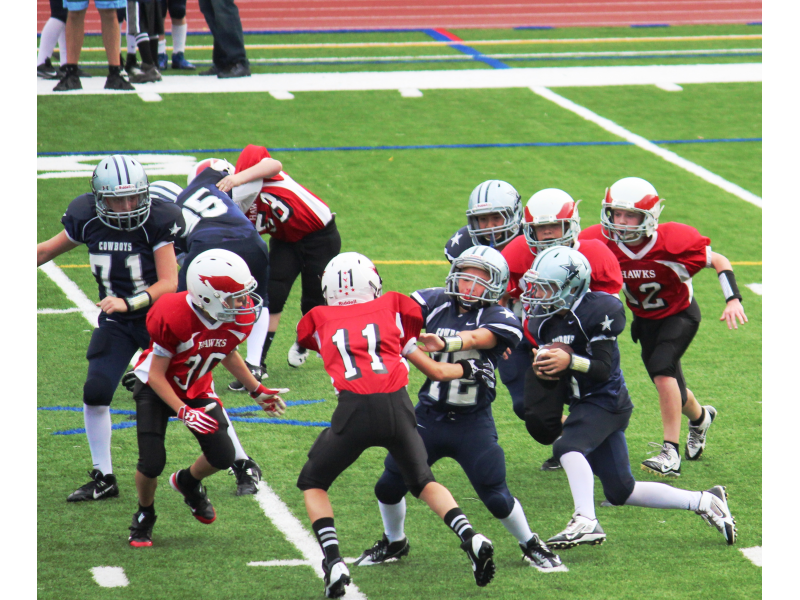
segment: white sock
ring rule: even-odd
[[[399,503],[391,505],[379,502],[379,507],[384,526],[385,533],[390,543],[405,539],[404,528],[404,521],[406,513],[406,503],[404,497]]]
[[[66,62],[67,51],[66,38],[66,29],[65,26],[59,35],[58,39],[59,55],[59,61],[60,65],[64,65]]]
[[[109,406],[91,406],[84,404],[84,419],[86,431],[94,468],[105,474],[113,473],[111,458],[111,444],[112,424]]]
[[[174,25],[173,23],[172,27],[173,49],[173,53],[178,52],[184,52],[185,50],[187,36],[188,26],[187,24],[179,25]]]
[[[263,308],[258,319],[254,324],[250,335],[247,340],[247,351],[246,362],[254,366],[260,366],[262,354],[268,331],[270,314],[268,308]]]
[[[593,494],[594,476],[591,468],[584,455],[578,452],[572,451],[563,455],[560,460],[567,475],[575,506],[575,512],[592,520],[596,519]]]
[[[228,427],[227,431],[229,436],[233,443],[235,450],[235,460],[244,460],[249,459],[248,454],[244,450],[240,442],[228,415],[227,411],[223,407],[223,411],[226,417],[228,423]]]
[[[514,498],[514,506],[510,514],[505,518],[500,520],[503,525],[520,543],[524,544],[534,536],[528,524],[522,507],[518,500]]]
[[[670,509],[698,510],[702,492],[683,490],[666,484],[654,482],[636,482],[633,491],[625,503],[627,505],[653,508]]]
[[[158,44],[158,53],[161,54],[165,54],[166,52],[166,38],[161,39],[160,37]]]
[[[37,59],[37,66],[43,64],[46,59],[50,58],[53,53],[57,41],[59,40],[62,33],[65,35],[66,24],[61,21],[51,17],[45,24],[41,33],[40,44]],[[66,49],[64,45],[60,51],[65,53]],[[65,59],[60,61],[64,63]]]

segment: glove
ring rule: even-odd
[[[486,385],[490,389],[494,389],[496,385],[496,377],[493,363],[489,360],[473,359],[462,359],[453,363],[461,365],[464,371],[463,379],[473,381],[477,383]]]
[[[211,434],[217,432],[219,427],[217,421],[211,416],[206,414],[206,411],[214,407],[217,403],[212,403],[205,407],[200,409],[193,409],[187,405],[183,405],[178,412],[178,418],[190,429],[201,434]]]
[[[286,405],[284,401],[277,395],[291,391],[287,388],[270,389],[259,383],[259,387],[254,391],[250,392],[250,396],[258,403],[265,412],[270,412],[275,414],[281,416],[285,413]]]
[[[133,370],[130,371],[126,372],[122,378],[121,383],[129,392],[133,392],[135,385],[139,378],[135,375]]]

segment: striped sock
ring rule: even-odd
[[[320,545],[325,557],[325,561],[329,564],[336,558],[341,558],[338,539],[334,525],[334,518],[320,518],[311,525]]]
[[[471,525],[461,509],[457,507],[448,511],[444,518],[445,523],[458,535],[462,542],[472,538],[475,533],[473,530]]]

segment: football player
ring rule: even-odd
[[[707,433],[718,412],[711,405],[701,406],[692,391],[687,388],[680,361],[699,328],[701,313],[693,294],[692,277],[705,267],[716,269],[727,305],[719,321],[727,321],[729,329],[738,328],[737,320],[743,324],[747,321],[730,261],[724,256],[712,251],[709,238],[701,235],[692,227],[679,223],[658,223],[663,204],[655,188],[643,178],[629,177],[620,180],[607,189],[601,212],[601,223],[581,232],[581,239],[599,239],[606,243],[619,262],[622,271],[626,301],[633,314],[631,333],[633,341],[641,343],[641,355],[646,369],[658,392],[663,428],[663,444],[652,444],[661,449],[658,455],[642,462],[642,469],[664,476],[679,477],[681,468],[679,442],[682,414],[689,418],[685,456],[687,460],[697,460],[705,449]]]
[[[137,436],[139,456],[135,478],[139,502],[130,530],[129,545],[136,547],[152,546],[152,532],[156,519],[154,501],[157,479],[166,464],[165,437],[169,418],[176,416],[192,431],[203,452],[190,467],[173,473],[169,480],[171,488],[182,494],[194,517],[202,523],[210,525],[217,517],[201,483],[202,479],[231,466],[235,458],[234,444],[226,431],[231,425],[214,390],[212,370],[219,362],[245,385],[251,396],[267,412],[282,416],[286,405],[279,395],[288,389],[266,389],[251,373],[235,348],[249,336],[262,301],[254,292],[257,285],[243,259],[226,249],[209,249],[196,256],[186,270],[188,291],[165,295],[147,316],[147,328],[151,338],[150,346],[142,354],[133,371],[138,380],[134,388],[137,416]]]
[[[525,322],[526,318],[519,300],[522,290],[522,277],[530,268],[537,254],[550,247],[557,246],[571,247],[581,252],[587,259],[592,268],[591,291],[618,294],[622,286],[622,277],[617,260],[603,243],[595,240],[579,241],[580,219],[577,202],[565,191],[553,187],[536,192],[527,202],[523,214],[522,230],[524,235],[514,239],[502,251],[510,270],[507,305]],[[525,409],[524,402],[526,377],[532,377],[531,368],[533,341],[527,334],[520,344],[500,366],[501,378],[511,393],[515,415],[525,420]],[[543,463],[541,470],[549,471],[560,469],[559,462],[552,457]]]
[[[99,287],[101,313],[87,349],[88,371],[83,393],[83,407],[86,432],[93,463],[91,481],[70,494],[66,501],[102,500],[120,494],[111,461],[111,430],[110,402],[121,379],[136,350],[150,346],[145,320],[150,307],[162,294],[176,291],[178,278],[175,260],[174,239],[185,227],[181,211],[173,204],[150,198],[148,190],[148,178],[141,164],[129,156],[113,155],[102,159],[93,172],[90,192],[77,197],[71,202],[61,220],[65,228],[58,235],[37,245],[37,267],[83,243],[87,246],[91,268]]]
[[[436,369],[440,381],[464,379],[460,385],[473,386],[483,377],[493,381],[493,371],[478,360],[463,360],[456,364],[437,364],[416,347],[416,343],[423,321],[419,305],[403,295],[393,292],[382,293],[382,281],[372,262],[360,254],[349,252],[338,255],[327,264],[322,277],[322,290],[327,306],[313,308],[301,319],[297,329],[300,345],[320,352],[338,396],[338,403],[331,419],[331,426],[320,434],[308,454],[308,459],[299,476],[297,485],[303,492],[308,514],[324,555],[323,566],[326,597],[341,597],[350,581],[350,574],[340,554],[332,510],[327,491],[338,475],[351,465],[367,447],[385,447],[395,458],[401,485],[426,503],[461,539],[461,548],[469,555],[477,584],[482,587],[491,581],[495,570],[492,544],[485,536],[476,533],[448,490],[435,480],[427,463],[425,447],[416,427],[414,412],[407,390],[409,368],[406,359],[424,369]]]
[[[541,419],[539,432],[551,441],[560,435],[554,444],[554,456],[559,459],[567,475],[575,509],[566,529],[547,540],[547,545],[556,548],[569,548],[577,545],[602,543],[607,537],[596,517],[593,490],[595,474],[600,479],[606,499],[610,504],[693,510],[722,534],[729,545],[736,540],[736,525],[727,503],[727,494],[724,486],[715,486],[705,491],[685,491],[660,483],[635,481],[631,473],[625,434],[633,407],[620,366],[620,358],[617,339],[625,327],[625,313],[621,301],[613,295],[589,291],[591,268],[586,258],[577,250],[556,246],[541,252],[524,278],[526,289],[523,295],[529,317],[527,327],[542,350],[537,353],[534,369],[541,393],[526,394],[526,407],[538,415],[537,406],[543,402],[556,404],[560,416],[562,402],[569,404],[570,412],[562,427],[560,418]],[[558,342],[562,347],[542,348]]]
[[[453,458],[462,468],[486,507],[516,539],[526,559],[541,571],[560,567],[561,562],[529,527],[521,504],[507,488],[504,453],[499,444],[490,406],[496,395],[494,382],[461,380],[441,383],[422,368],[428,378],[419,391],[416,418],[430,465],[445,457]],[[484,246],[475,246],[466,250],[454,260],[444,288],[416,290],[411,297],[421,306],[426,332],[419,337],[423,350],[433,353],[431,358],[445,364],[458,364],[466,360],[480,360],[492,372],[504,351],[516,345],[522,336],[519,320],[508,310],[496,304],[508,285],[508,267],[498,250]],[[356,561],[356,565],[367,566],[408,555],[409,542],[404,533],[405,505],[404,497],[409,489],[393,451],[386,458],[384,472],[375,487],[384,526],[384,536]],[[416,355],[424,356],[419,350],[408,357],[413,363]]]
[[[269,278],[269,253],[265,242],[227,194],[217,188],[216,183],[234,171],[233,165],[221,159],[207,159],[202,161],[190,172],[188,186],[184,189],[170,181],[158,181],[150,185],[151,196],[174,202],[181,208],[187,227],[175,241],[180,263],[187,265],[199,254],[211,248],[223,248],[236,254],[244,260],[257,283],[255,293],[263,300],[263,306],[248,338],[246,361],[253,376],[260,381],[264,373],[258,365],[269,325],[269,311],[267,307],[267,285]],[[233,440],[236,451],[236,459],[232,467],[237,480],[237,495],[256,494],[262,473],[259,465],[246,454],[234,430],[231,426],[228,431]],[[178,281],[178,291],[187,291],[186,269],[180,269]],[[234,380],[227,388],[236,391],[246,391],[244,384]]]
[[[270,235],[269,249],[273,258],[269,284],[270,312],[269,328],[261,359],[260,366],[265,369],[266,356],[277,332],[282,312],[294,282],[300,274],[302,289],[300,306],[303,316],[314,307],[324,305],[319,283],[324,267],[341,250],[341,240],[335,221],[335,217],[328,205],[285,173],[280,162],[272,158],[264,146],[247,145],[241,153],[236,164],[235,174],[226,177],[217,184],[220,190],[230,193],[261,235]],[[288,353],[288,364],[296,368],[305,363],[309,352],[295,341]],[[251,188],[239,198],[235,189],[245,185]]]

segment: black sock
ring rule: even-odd
[[[178,472],[177,479],[180,486],[181,487],[188,490],[192,490],[196,489],[199,484],[201,480],[197,479],[193,476],[188,468]]]
[[[705,409],[701,406],[701,413],[700,417],[696,420],[694,421],[690,420],[690,425],[695,426],[695,427],[700,425],[703,421],[705,417],[706,413]]]
[[[124,62],[126,70],[130,69],[131,68],[136,65],[137,61],[137,57],[135,52],[131,53],[127,53],[126,61]]]
[[[143,513],[151,514],[155,514],[154,505],[154,503],[146,507],[139,504],[139,511]]]
[[[157,63],[158,49],[158,37],[157,35],[150,39],[150,50],[151,54],[154,58],[154,64]]]
[[[471,539],[475,534],[468,520],[460,508],[456,507],[447,512],[444,518],[445,523],[458,535],[462,542]]]
[[[325,561],[329,564],[334,560],[341,557],[339,549],[339,544],[333,518],[321,518],[313,523],[312,527],[320,545],[325,557]]]
[[[144,64],[153,65],[154,63],[153,57],[151,53],[149,39],[139,42],[137,45],[140,54],[142,58],[142,63]]]
[[[67,76],[72,75],[73,75],[77,76],[78,70],[78,65],[76,64],[72,64],[68,63],[64,65],[65,69],[65,73]]]
[[[121,67],[119,65],[113,66],[115,65],[108,65],[109,75],[119,75],[121,71]]]
[[[675,449],[676,453],[677,451],[680,455],[680,452],[678,443],[673,442],[665,440],[664,441],[663,445],[666,446],[670,446]]]
[[[262,351],[261,358],[261,365],[263,366],[266,360],[266,356],[276,335],[276,332],[268,332],[266,337]]]

